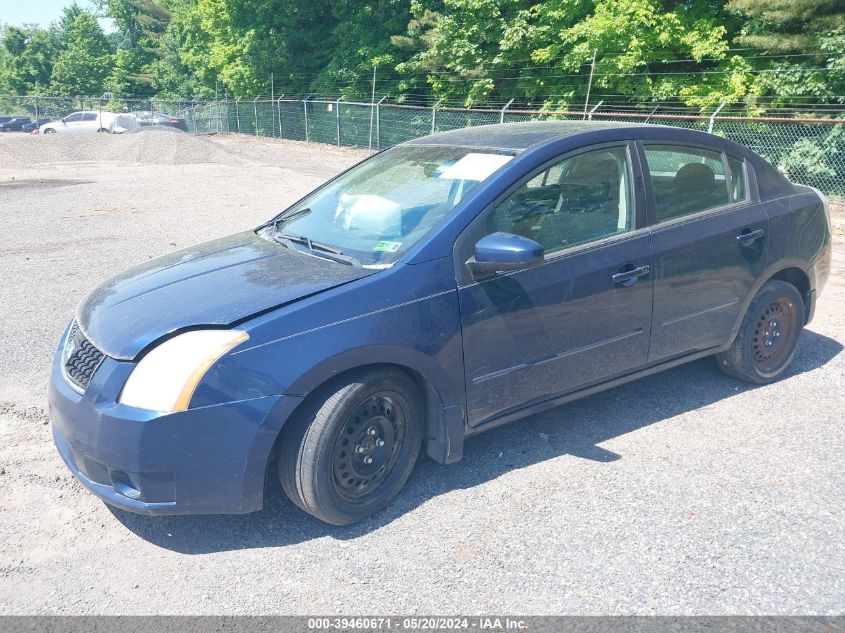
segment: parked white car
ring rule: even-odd
[[[59,120],[47,123],[39,127],[40,134],[67,133],[96,133],[100,132],[119,133],[136,130],[140,125],[135,115],[128,113],[121,113],[90,111],[79,111],[71,114]]]

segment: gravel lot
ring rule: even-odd
[[[253,226],[337,171],[364,157],[364,152],[249,137],[193,138],[178,134],[143,134],[132,137],[44,138],[0,135],[0,333],[0,613],[124,614],[455,613],[592,614],[841,614],[845,609],[845,436],[843,430],[845,399],[845,208],[837,208],[835,269],[787,379],[758,389],[723,376],[709,360],[696,362],[504,427],[468,441],[464,461],[445,467],[423,458],[399,498],[381,515],[351,528],[330,528],[295,509],[273,481],[264,511],[244,516],[147,518],[109,509],[72,479],[52,445],[45,399],[49,362],[62,330],[85,291],[130,265],[170,250]]]

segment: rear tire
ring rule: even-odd
[[[804,325],[805,311],[802,295],[792,284],[778,280],[771,280],[764,285],[752,301],[744,317],[738,334],[731,347],[717,355],[717,363],[722,371],[733,377],[756,384],[767,384],[779,379],[792,361]]]
[[[324,522],[340,526],[355,523],[385,508],[408,480],[420,450],[424,420],[422,399],[414,382],[403,371],[392,369],[368,369],[342,377],[315,393],[285,426],[281,436],[277,467],[283,490],[296,505]]]
[[[56,130],[51,128],[47,128],[46,130],[45,128],[44,134],[56,134]]]

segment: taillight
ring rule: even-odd
[[[40,131],[39,130],[38,128],[35,128],[29,133],[33,135],[38,135]]]
[[[178,122],[179,121],[175,119],[172,119],[168,120],[168,123],[173,124],[177,124]]]

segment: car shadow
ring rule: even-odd
[[[625,457],[598,446],[603,442],[683,413],[703,408],[726,398],[758,387],[726,377],[718,370],[712,358],[705,358],[568,404],[492,430],[466,441],[463,460],[446,467],[422,456],[409,481],[391,505],[373,517],[353,526],[335,527],[322,523],[294,506],[284,495],[274,472],[269,473],[264,510],[246,515],[223,515],[147,517],[108,507],[117,520],[136,535],[162,548],[186,554],[197,554],[251,548],[280,547],[319,538],[353,539],[379,529],[430,499],[454,490],[473,487],[501,476],[507,472],[567,454],[599,462],[611,462]],[[807,329],[786,378],[813,370],[826,364],[844,349],[841,343]]]

